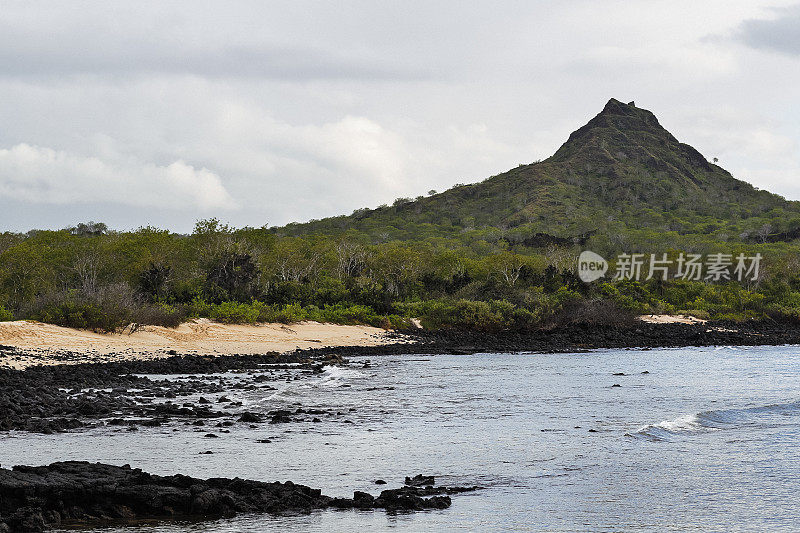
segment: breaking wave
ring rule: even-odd
[[[644,425],[634,433],[628,435],[635,438],[642,438],[647,440],[664,441],[672,440],[678,437],[692,435],[706,432],[737,428],[748,425],[786,423],[786,417],[800,417],[800,400],[786,403],[774,404],[737,409],[710,410],[681,416],[653,424]]]
[[[262,403],[288,396],[298,396],[303,394],[309,390],[319,387],[332,388],[349,386],[348,382],[357,377],[363,376],[362,371],[344,367],[343,366],[325,366],[319,378],[309,382],[296,384],[290,383],[281,389],[258,401]]]

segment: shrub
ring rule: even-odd
[[[328,322],[342,324],[376,324],[381,320],[371,307],[360,305],[339,305],[325,306],[321,314],[323,321]]]
[[[712,317],[708,311],[699,309],[689,309],[687,310],[678,310],[675,314],[692,316],[701,320],[708,320]]]
[[[465,329],[492,332],[508,330],[524,330],[533,328],[539,321],[539,315],[529,310],[515,307],[509,302],[502,300],[483,301],[459,300],[454,302],[434,300],[397,306],[408,316],[417,316],[425,329]]]
[[[269,322],[275,322],[289,324],[309,320],[309,315],[308,311],[303,309],[301,305],[296,303],[294,304],[289,304],[274,307],[265,317],[269,317],[264,321]]]
[[[48,294],[39,298],[23,312],[23,316],[43,322],[80,329],[87,329],[99,332],[116,332],[132,326],[130,330],[135,330],[137,325],[161,325],[175,328],[185,317],[185,310],[161,304],[146,304],[139,300],[127,284],[108,285],[101,290],[89,295],[77,290],[71,290]]]
[[[112,332],[127,327],[132,321],[132,312],[138,306],[133,293],[127,285],[123,284],[107,286],[102,290],[89,295],[77,290],[71,290],[48,294],[37,299],[24,313],[25,317],[70,328],[87,329],[102,332]]]
[[[391,314],[381,317],[379,323],[375,325],[384,329],[396,329],[400,330],[409,329],[417,329],[411,318],[401,316],[396,314]]]
[[[619,327],[626,327],[635,324],[635,319],[638,313],[614,301],[603,299],[594,299],[590,300],[579,300],[571,301],[552,317],[551,326],[590,325],[595,326],[600,325]]]
[[[161,304],[142,306],[132,312],[131,322],[141,325],[156,325],[173,328],[179,326],[186,318],[185,308]]]
[[[199,299],[194,299],[182,316],[199,317],[206,317],[219,322],[232,324],[279,323],[289,324],[307,321],[313,321],[349,325],[365,324],[388,329],[401,329],[413,327],[410,319],[396,314],[390,315],[379,314],[370,306],[351,304],[342,304],[326,305],[321,308],[313,305],[303,307],[299,303],[280,305],[270,305],[257,300],[249,303],[243,303],[228,301],[217,304],[211,304]]]
[[[211,311],[214,306],[196,295],[186,307],[186,315],[191,318],[210,317]]]
[[[14,316],[11,312],[1,305],[0,306],[0,322],[6,321],[10,321],[14,320]]]
[[[251,304],[247,304],[228,301],[212,306],[210,310],[209,318],[222,323],[255,323],[259,321],[259,309]]]

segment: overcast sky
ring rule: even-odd
[[[335,215],[484,178],[552,154],[572,131],[586,122],[612,97],[652,110],[665,127],[743,180],[800,201],[800,3],[776,1],[485,1],[246,2],[42,1],[0,2],[0,230],[62,227],[93,219],[121,229],[152,225],[188,232],[198,218],[214,216],[238,226],[276,225]]]

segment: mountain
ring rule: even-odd
[[[591,234],[610,234],[640,229],[683,234],[716,235],[723,240],[782,240],[781,236],[796,236],[800,231],[800,202],[791,202],[737,179],[690,146],[679,141],[661,125],[655,115],[649,111],[611,99],[600,113],[572,134],[553,156],[543,161],[520,166],[476,184],[456,186],[442,193],[416,199],[399,199],[391,206],[358,210],[351,215],[330,218],[276,229],[280,234],[335,233],[350,230],[397,239],[414,239],[437,235],[455,235],[498,228],[533,240],[544,235],[552,239],[572,239]]]

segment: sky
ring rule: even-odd
[[[271,226],[341,214],[484,179],[518,165],[548,157],[612,97],[653,111],[668,130],[742,179],[796,201],[800,198],[800,5],[796,1],[463,1],[202,1],[3,1],[0,5],[0,231],[61,228],[90,220],[103,221],[116,230],[155,226],[188,233],[198,219],[216,217],[235,226]]]

